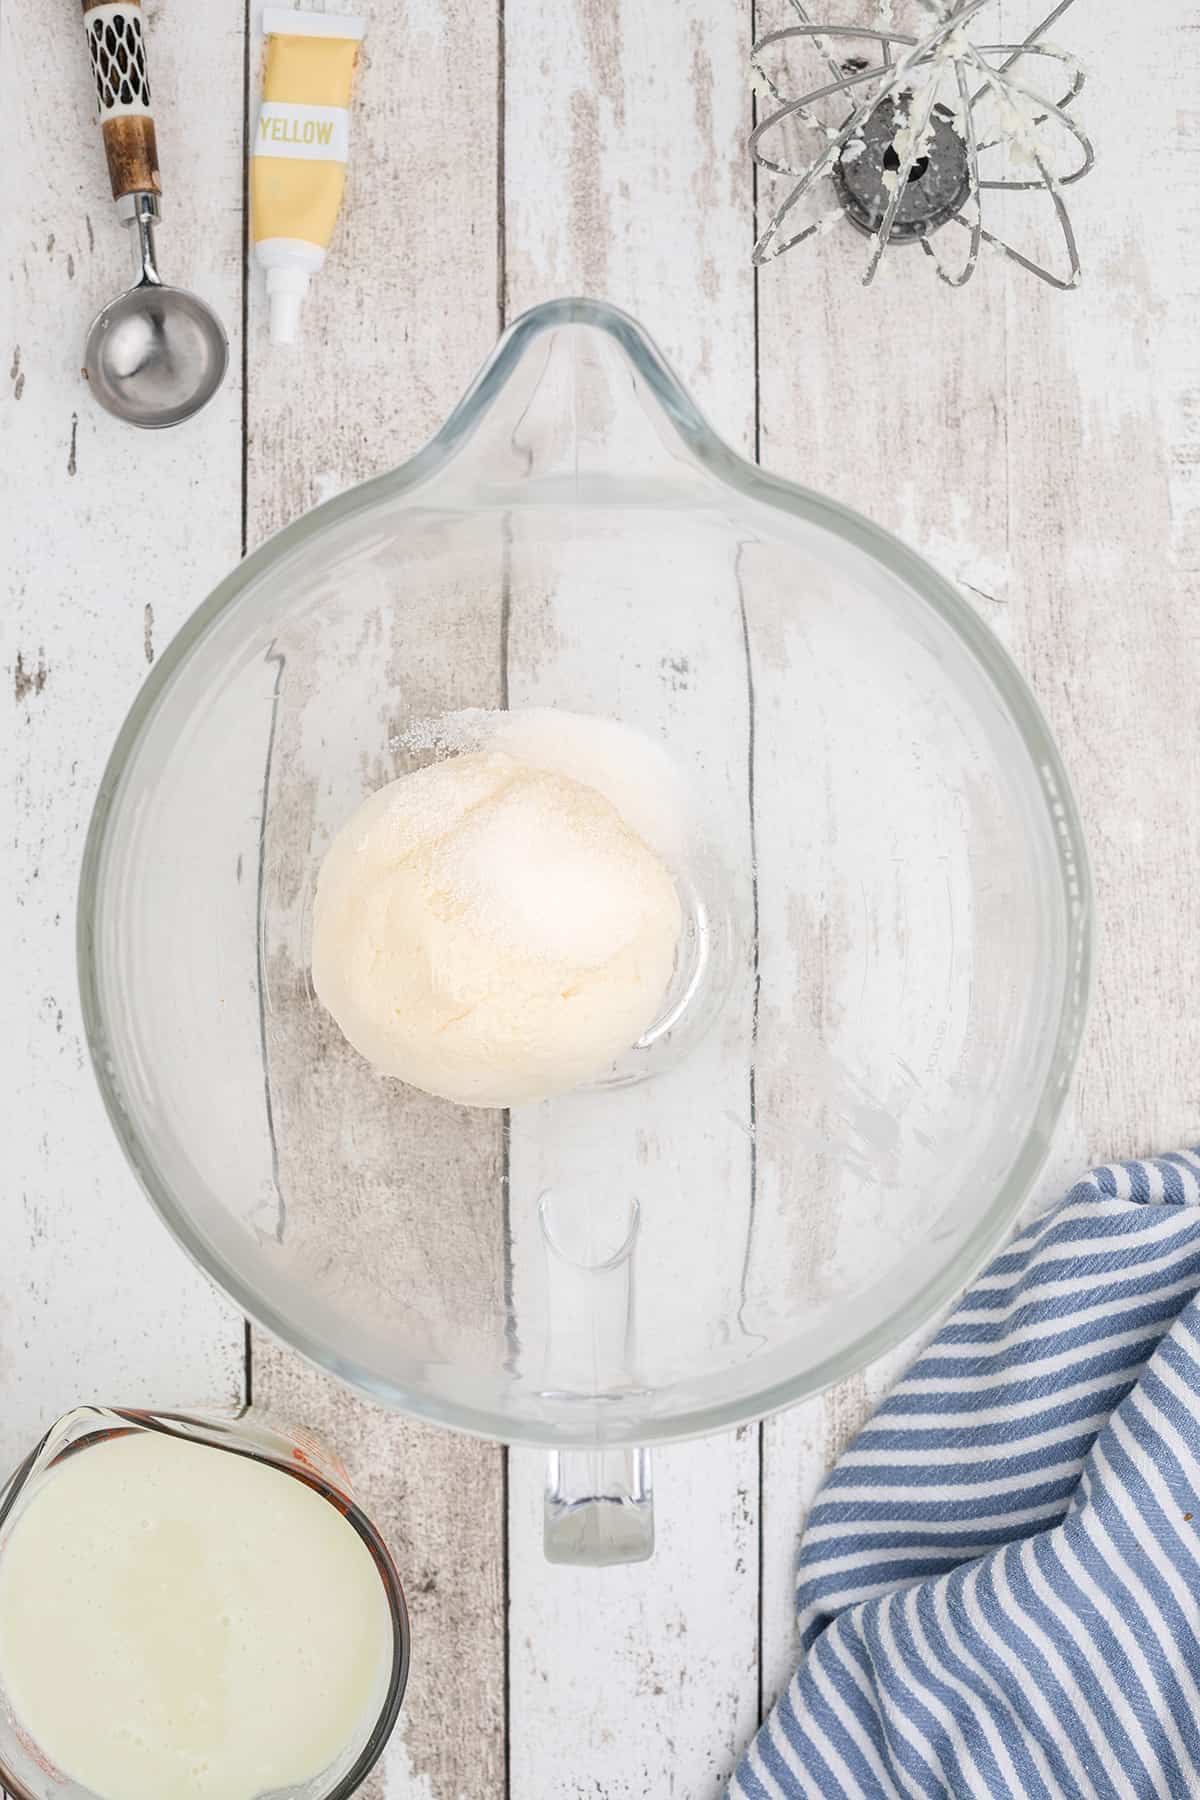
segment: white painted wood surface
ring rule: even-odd
[[[138,1197],[95,1099],[81,1041],[73,968],[74,883],[91,797],[113,735],[151,657],[242,549],[322,497],[407,455],[443,417],[507,318],[556,292],[603,294],[639,315],[731,442],[896,528],[969,591],[1033,680],[1075,778],[1095,860],[1104,926],[1090,1035],[1074,1100],[1041,1190],[1046,1198],[1089,1156],[1157,1149],[1200,1134],[1200,1026],[1190,978],[1200,934],[1200,591],[1200,214],[1194,170],[1200,136],[1200,9],[1193,0],[1150,0],[1148,29],[1132,36],[1099,0],[1082,0],[1057,33],[1089,58],[1098,171],[1071,196],[1086,268],[1081,292],[1061,297],[994,260],[954,296],[914,251],[866,294],[856,285],[863,246],[846,231],[752,276],[747,6],[683,0],[410,0],[369,21],[345,222],[310,304],[306,354],[288,362],[267,353],[258,286],[243,277],[244,68],[258,63],[242,0],[147,7],[168,210],[161,249],[166,270],[212,298],[232,331],[232,378],[202,419],[162,438],[122,430],[91,405],[77,366],[89,314],[123,282],[126,247],[112,218],[74,9],[0,10],[0,76],[10,197],[3,224],[5,389],[0,464],[6,593],[0,624],[0,789],[3,795],[5,1205],[0,1213],[1,1454],[9,1461],[47,1419],[77,1398],[233,1399],[244,1391],[243,1326],[191,1271]],[[249,1361],[254,1400],[327,1431],[395,1543],[413,1604],[416,1656],[405,1721],[372,1788],[397,1800],[716,1798],[737,1749],[791,1664],[790,1568],[805,1502],[910,1349],[780,1420],[657,1456],[660,1550],[648,1566],[597,1573],[548,1570],[541,1561],[541,1460],[445,1436],[348,1399],[285,1352],[255,1339]],[[552,680],[541,661],[522,667],[517,633],[511,683]],[[241,388],[243,294],[250,327]]]
[[[860,507],[919,547],[973,599],[1031,679],[1072,774],[1093,861],[1099,924],[1093,1007],[1080,1072],[1032,1206],[1052,1200],[1087,1162],[1196,1141],[1200,1126],[1200,1032],[1195,1003],[1200,817],[1194,802],[1200,768],[1200,566],[1196,490],[1196,295],[1200,280],[1200,218],[1188,168],[1200,127],[1198,9],[1157,0],[1150,29],[1131,33],[1115,8],[1077,5],[1054,33],[1083,57],[1090,71],[1084,116],[1100,147],[1096,171],[1070,194],[1086,275],[1080,291],[1064,297],[988,258],[964,294],[947,292],[915,258],[900,261],[880,294],[854,286],[863,248],[839,233],[787,281],[776,264],[760,278],[762,461]],[[784,1685],[794,1659],[791,1575],[805,1509],[827,1468],[913,1354],[916,1340],[857,1378],[764,1426],[763,1683],[767,1700]]]
[[[258,347],[247,366],[247,543],[251,546],[316,502],[411,455],[433,432],[468,382],[499,331],[500,244],[497,232],[499,133],[499,34],[496,13],[488,6],[415,0],[386,19],[372,16],[358,75],[346,203],[335,250],[308,303],[306,351],[296,357],[268,350],[262,285],[250,280],[247,340]],[[268,1338],[254,1334],[250,1363],[252,1401],[285,1417],[310,1419],[340,1448],[356,1486],[404,1566],[415,1651],[402,1721],[364,1793],[425,1800],[458,1795],[497,1800],[506,1795],[505,1452],[355,1403]],[[499,602],[476,613],[466,596],[457,662],[428,672],[442,705],[499,703]],[[496,1116],[480,1114],[455,1147],[442,1147],[446,1179],[465,1162],[499,1154]],[[391,1125],[404,1115],[419,1147],[435,1127],[435,1107],[418,1095],[397,1089]],[[359,1059],[334,1055],[333,1080],[362,1080]],[[251,79],[259,80],[261,39],[251,42]],[[285,702],[281,731],[296,724]]]
[[[617,1],[508,0],[506,15],[505,236],[508,316],[556,292],[606,296],[640,318],[733,444],[749,453],[754,431],[754,290],[746,252],[752,185],[743,146],[749,120],[747,12],[722,0]],[[537,1800],[602,1794],[614,1800],[717,1794],[757,1715],[758,1433],[751,1431],[655,1454],[658,1549],[650,1564],[618,1571],[546,1570],[542,1549],[543,1459],[527,1453],[510,1456],[510,1792]],[[653,1207],[717,1175],[722,1191],[735,1197],[723,1223],[736,1231],[749,1196],[748,1144],[722,1113],[746,1110],[748,1045],[713,1044],[678,1073],[670,1112],[717,1115],[690,1143],[662,1117],[663,1157],[655,1144],[637,1164],[633,1129],[613,1131],[613,1180]],[[639,670],[615,661],[595,673],[613,709],[655,735],[668,724],[697,753],[707,731],[713,788],[733,821],[745,792],[746,708],[740,643],[718,639],[696,658],[700,693],[672,694],[665,658],[679,645],[664,607],[662,655],[653,657],[639,631]],[[556,658],[522,654],[519,618],[513,621],[510,703],[536,704],[557,688]],[[555,1168],[514,1141],[513,1173],[527,1204],[554,1182]],[[705,611],[715,629],[737,616],[715,585]],[[619,554],[609,572],[618,617],[622,581]],[[677,599],[684,608],[693,597],[684,568]],[[686,1209],[675,1241],[687,1245]],[[740,1267],[740,1231],[729,1260]],[[704,1090],[723,1097],[706,1109]]]
[[[74,897],[84,831],[111,742],[151,659],[241,550],[241,43],[240,13],[216,6],[203,31],[155,31],[156,82],[164,98],[159,147],[168,186],[179,195],[161,244],[164,267],[205,291],[231,327],[233,375],[211,408],[186,433],[140,434],[117,425],[90,400],[79,366],[90,316],[130,281],[129,249],[113,215],[81,22],[72,6],[35,11],[6,6],[0,12],[0,112],[12,198],[3,226],[4,403],[0,442],[0,504],[5,592],[0,617],[0,656],[7,673],[0,725],[4,946],[4,1203],[0,1210],[0,1369],[3,1373],[0,1452],[6,1464],[60,1411],[80,1397],[235,1401],[242,1390],[243,1324],[190,1268],[135,1191],[96,1094],[82,1038],[75,979]],[[229,95],[228,107],[213,110],[212,95]]]

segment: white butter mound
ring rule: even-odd
[[[365,801],[334,840],[320,871],[314,910],[312,968],[315,991],[352,1045],[378,1070],[442,1097],[476,1106],[501,1107],[538,1100],[596,1078],[653,1023],[672,976],[682,922],[680,899],[666,866],[597,790],[566,775],[528,765],[507,752],[492,750],[450,757],[390,783]]]

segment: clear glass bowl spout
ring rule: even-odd
[[[716,438],[637,324],[608,306],[574,300],[537,308],[508,332],[440,434],[409,463],[314,510],[249,557],[202,606],[152,671],[111,755],[88,840],[80,901],[80,968],[89,1041],[113,1124],[150,1198],[187,1251],[247,1313],[312,1359],[386,1402],[454,1427],[555,1448],[641,1444],[722,1428],[789,1403],[862,1365],[920,1320],[978,1264],[1014,1216],[1044,1154],[1079,1044],[1089,962],[1089,887],[1078,819],[1055,747],[1024,683],[987,629],[923,560],[861,516],[750,466]],[[625,720],[666,745],[687,772],[721,871],[722,990],[683,1048],[642,1074],[505,1115],[458,1109],[375,1075],[350,1049],[311,993],[309,943],[314,878],[331,837],[364,795],[408,766],[399,742],[412,722],[463,707],[553,706]]]

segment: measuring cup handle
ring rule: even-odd
[[[161,194],[155,128],[151,110],[140,0],[83,0],[83,13],[113,196],[119,203],[131,194]]]
[[[548,1562],[598,1567],[645,1561],[652,1556],[655,1542],[650,1451],[634,1447],[613,1447],[590,1450],[577,1449],[548,1453],[544,1512],[543,1549]]]

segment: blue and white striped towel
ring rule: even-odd
[[[1098,1168],[994,1261],[832,1472],[806,1522],[796,1592],[804,1662],[733,1776],[735,1800],[992,1800],[1197,1800],[1200,1789],[1200,1153]]]

